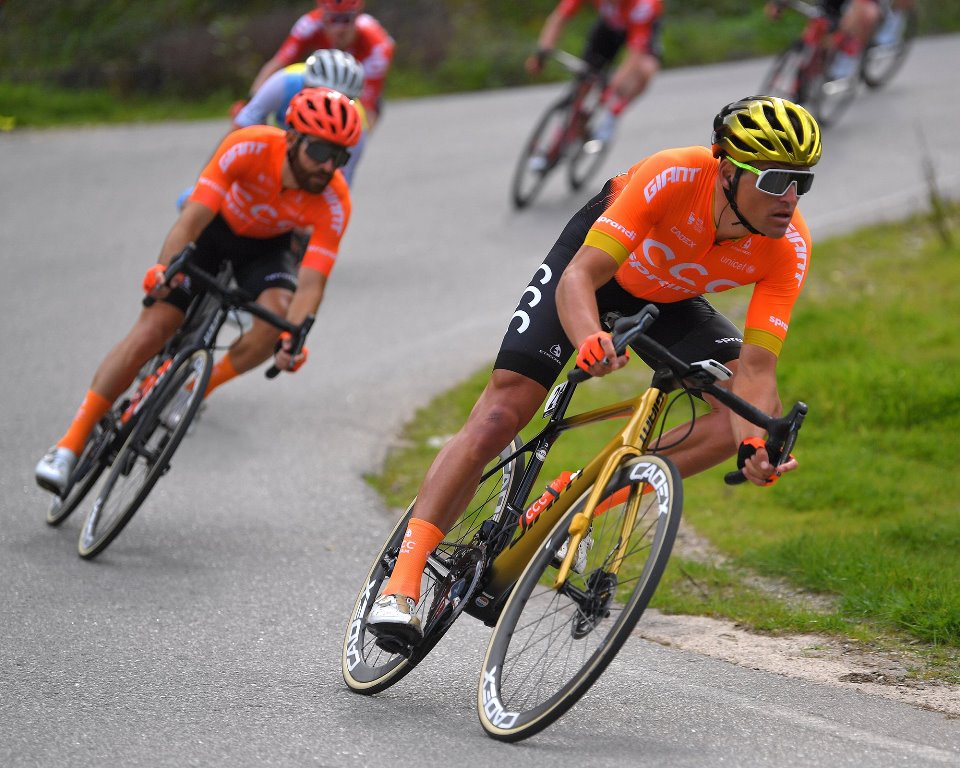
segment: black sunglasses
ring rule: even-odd
[[[316,163],[325,163],[332,159],[335,167],[341,167],[347,163],[350,157],[350,152],[346,147],[321,140],[308,141],[305,137],[303,140],[307,156]]]
[[[745,163],[740,162],[731,157],[726,158],[737,167],[751,172],[758,175],[756,186],[759,190],[774,196],[781,196],[786,193],[791,184],[795,184],[797,195],[801,196],[810,191],[814,177],[814,172],[807,170],[775,169],[767,169],[762,171]]]

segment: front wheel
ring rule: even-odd
[[[799,40],[776,57],[760,88],[760,93],[775,97],[783,98],[799,103],[805,101],[802,72],[805,64],[810,55],[809,49]]]
[[[530,204],[539,192],[545,182],[547,177],[563,158],[566,152],[570,101],[569,96],[550,105],[537,124],[521,154],[514,173],[511,190],[513,205],[520,210]]]
[[[470,568],[470,559],[477,550],[473,545],[485,521],[502,519],[509,499],[520,481],[523,464],[522,456],[515,456],[493,473],[486,472],[471,502],[430,558],[421,581],[421,598],[415,611],[425,630],[424,639],[413,649],[385,649],[377,644],[377,638],[366,631],[366,619],[374,602],[392,573],[415,502],[411,504],[386,541],[363,582],[346,630],[342,653],[342,673],[348,687],[359,694],[374,694],[391,686],[412,670],[440,640],[455,616],[437,617],[438,608],[449,604],[448,597],[457,575],[455,571],[464,563]],[[494,463],[502,462],[522,447],[521,439],[517,436]]]
[[[93,558],[109,545],[137,511],[157,481],[168,469],[171,457],[183,438],[202,401],[211,371],[211,356],[208,350],[200,349],[182,360],[168,371],[150,394],[136,417],[137,421],[119,450],[92,506],[89,510],[82,526],[78,548],[80,556],[87,559]]]
[[[602,493],[588,534],[581,548],[580,565],[559,588],[554,588],[558,550],[565,544],[572,519],[586,505],[589,489],[566,513],[534,555],[515,586],[491,638],[483,666],[478,692],[478,712],[484,730],[495,739],[515,742],[539,732],[560,717],[589,689],[620,649],[649,602],[665,568],[679,526],[682,502],[680,473],[668,459],[647,455],[625,461]]]

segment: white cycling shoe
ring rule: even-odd
[[[589,530],[579,543],[571,565],[571,570],[581,575],[586,568],[588,555],[594,544],[594,540]],[[555,554],[551,564],[555,567],[559,567],[567,553],[569,542],[569,538],[567,538]]]
[[[422,627],[419,618],[415,615],[416,603],[412,598],[399,595],[381,595],[374,603],[366,620],[367,629],[375,636],[387,641],[399,641],[407,646],[417,644],[423,637]]]
[[[77,461],[77,457],[74,452],[66,448],[52,446],[35,467],[35,477],[39,486],[45,490],[60,495],[66,487]]]

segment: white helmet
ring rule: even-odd
[[[340,92],[352,100],[359,96],[364,83],[364,71],[362,66],[350,53],[337,49],[319,49],[309,56],[305,61],[304,82],[305,87],[325,87]]]

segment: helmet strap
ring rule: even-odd
[[[731,184],[728,186],[721,184],[725,196],[729,204],[739,223],[743,225],[750,233],[759,235],[763,234],[753,226],[745,217],[741,212],[735,200],[737,190],[741,175],[743,171],[738,167],[735,172]]]

